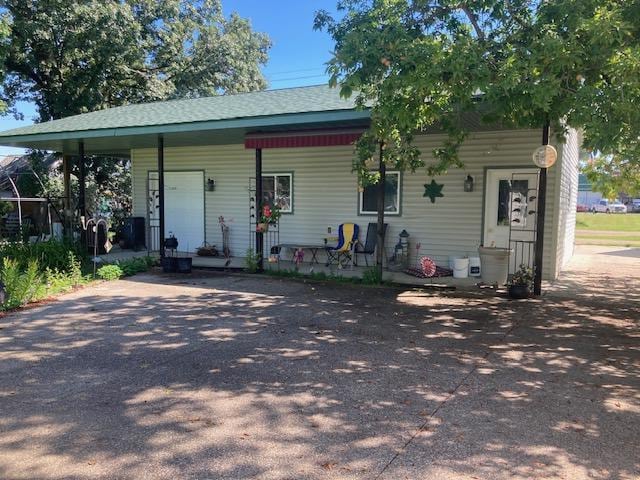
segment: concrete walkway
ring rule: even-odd
[[[219,274],[168,277],[155,274],[90,287],[50,304],[0,317],[0,479],[122,478],[127,479],[219,478],[302,479],[636,479],[640,477],[640,274],[640,249],[582,248],[562,281],[542,299],[520,302],[490,296],[492,292],[465,293],[363,288]]]

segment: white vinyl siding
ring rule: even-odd
[[[560,161],[557,167],[559,171],[556,180],[557,207],[555,211],[556,217],[553,221],[557,227],[555,264],[556,269],[554,273],[556,277],[565,266],[572,256],[574,252],[578,188],[580,145],[579,133],[572,128],[566,135],[564,144],[560,145],[559,152]]]
[[[410,233],[411,261],[415,261],[415,243],[421,242],[420,254],[430,256],[442,265],[447,265],[449,255],[477,255],[477,248],[482,239],[483,223],[483,196],[485,167],[532,167],[532,151],[540,145],[541,131],[535,130],[480,132],[472,134],[461,148],[460,155],[465,164],[465,169],[452,169],[446,174],[436,178],[437,182],[444,185],[443,196],[433,204],[424,195],[424,184],[431,182],[424,169],[413,174],[406,172],[402,175],[401,216],[385,216],[389,226],[386,243],[388,249],[397,242],[399,232],[405,229]],[[340,223],[352,222],[360,225],[362,241],[366,234],[367,224],[376,218],[358,215],[358,181],[351,169],[353,154],[353,146],[328,147],[263,149],[263,172],[292,172],[294,181],[295,201],[293,213],[280,217],[280,242],[321,243],[330,226],[335,233]],[[240,144],[199,147],[165,148],[165,170],[205,170],[204,178],[215,178],[216,191],[205,193],[206,240],[221,247],[221,235],[217,220],[223,214],[230,224],[232,256],[243,256],[254,240],[253,233],[249,231],[249,179],[255,173],[254,152]],[[139,149],[132,152],[134,215],[146,216],[146,181],[148,170],[157,170],[156,149]],[[556,274],[555,232],[553,225],[558,196],[555,191],[557,167],[549,169],[545,239],[546,251],[544,265],[545,278],[550,278]],[[432,150],[441,145],[444,136],[424,135],[416,140],[426,162],[430,163]],[[468,174],[474,178],[474,192],[464,192],[464,180]]]
[[[213,178],[217,186],[213,192],[205,191],[205,236],[208,243],[222,247],[222,235],[217,218],[222,215],[230,227],[230,239],[233,256],[244,256],[249,242],[248,210],[249,198],[248,192],[249,178],[255,172],[254,151],[246,150],[242,144],[224,145],[169,148],[165,148],[165,170],[203,170],[205,179]],[[134,215],[145,217],[148,227],[147,196],[147,175],[149,171],[157,171],[157,149],[137,149],[132,151],[132,171],[133,205]]]

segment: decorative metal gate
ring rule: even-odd
[[[279,261],[280,247],[280,239],[279,230],[280,222],[278,221],[274,224],[270,224],[268,230],[263,235],[263,253],[264,259],[270,263]],[[255,251],[255,235],[257,226],[262,212],[257,212],[256,191],[256,182],[255,177],[251,177],[249,180],[248,194],[249,192],[249,236],[251,248]],[[262,205],[268,204],[267,199],[263,199]]]
[[[148,174],[148,196],[147,194],[148,232],[147,244],[151,251],[160,251],[160,227],[159,204],[159,179],[158,172],[150,171]]]
[[[537,230],[537,212],[539,189],[539,173],[512,173],[509,188],[499,195],[509,195],[508,203],[509,207],[509,246],[513,251],[509,271],[512,275],[522,264],[533,269],[535,265],[535,249]]]

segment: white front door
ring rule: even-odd
[[[485,186],[484,223],[484,235],[483,245],[515,249],[512,258],[512,271],[521,263],[532,265],[535,241],[538,176],[538,171],[534,169],[488,169]]]
[[[182,252],[192,252],[202,245],[205,239],[204,171],[186,171],[182,172],[166,171],[164,175],[165,185],[165,236],[168,237],[172,234],[176,237],[179,243],[178,250]],[[157,184],[158,172],[150,172],[149,176],[150,194],[152,205],[149,213],[158,212],[158,196],[154,192],[152,186]],[[150,217],[150,223],[152,227],[158,222],[156,213],[156,217]]]

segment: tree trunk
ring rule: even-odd
[[[379,153],[379,176],[380,174],[377,193],[377,237],[376,260],[376,276],[380,282],[382,278],[384,255],[384,242],[385,238],[384,223],[384,217],[386,173],[386,167],[383,155],[383,146],[381,142]]]

